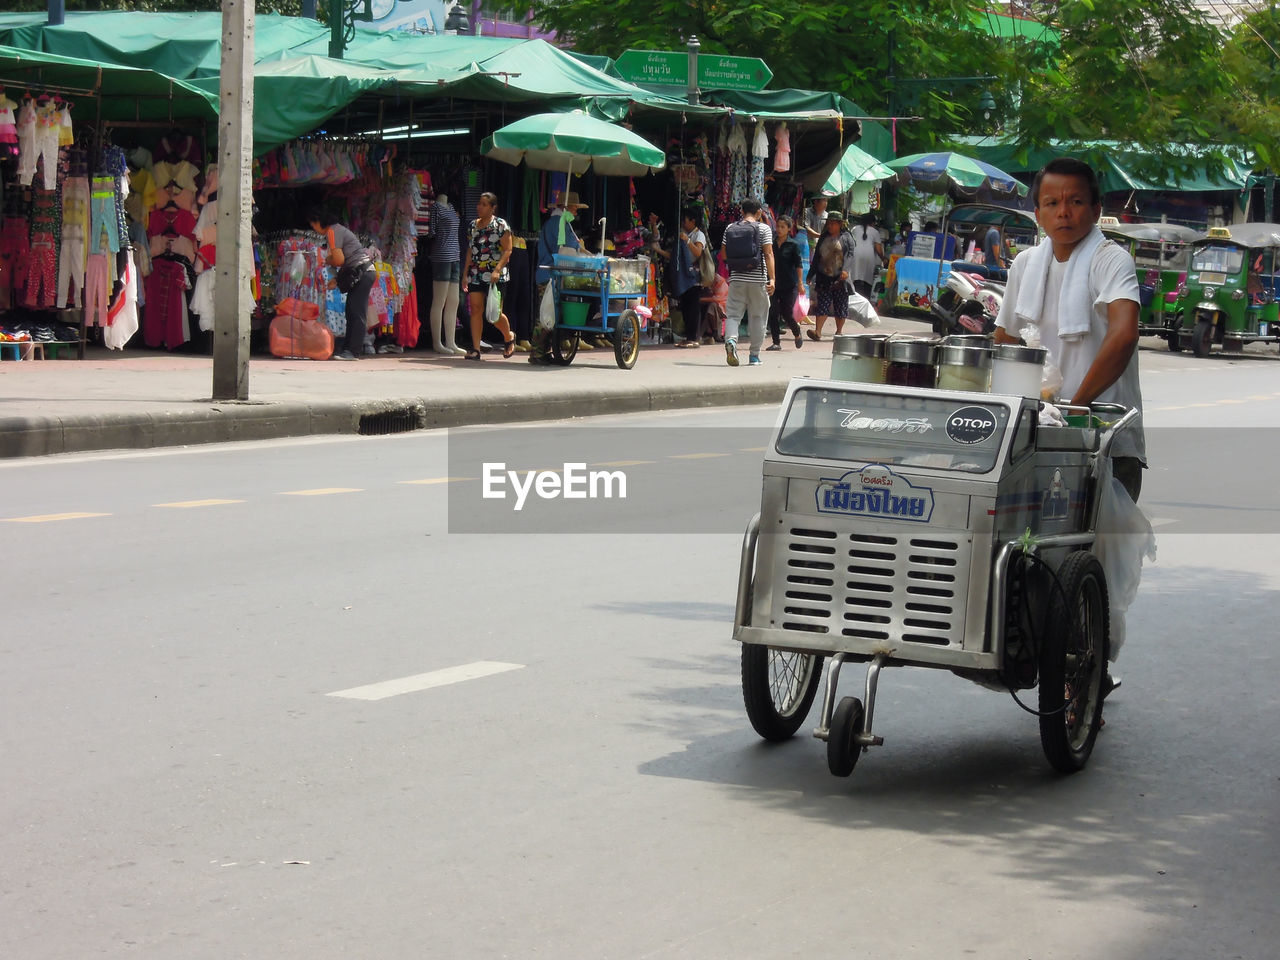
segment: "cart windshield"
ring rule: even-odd
[[[816,459],[922,467],[968,473],[988,473],[995,467],[1010,414],[1006,405],[977,399],[972,402],[915,394],[898,396],[847,389],[814,387],[798,389],[793,396],[774,447],[780,455]]]
[[[1193,255],[1191,267],[1192,272],[1206,271],[1217,272],[1232,275],[1239,273],[1242,267],[1244,251],[1238,247],[1206,246],[1196,250]]]

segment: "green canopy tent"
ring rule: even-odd
[[[856,183],[875,182],[896,177],[896,171],[884,164],[858,146],[850,144],[846,149],[839,162],[821,189],[821,193],[826,196],[838,196],[850,191]]]

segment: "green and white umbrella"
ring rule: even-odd
[[[858,183],[875,182],[896,177],[898,173],[856,145],[851,144],[846,149],[839,162],[821,189],[822,194],[826,196],[839,196],[849,191]]]
[[[900,157],[887,162],[887,166],[897,171],[899,182],[904,185],[908,183],[920,190],[929,193],[945,193],[956,197],[973,198],[1026,196],[1027,188],[1011,175],[983,161],[953,152],[933,152]]]
[[[480,147],[482,155],[515,165],[522,161],[532,168],[581,174],[590,168],[603,175],[639,176],[665,167],[665,152],[624,127],[593,118],[581,110],[567,113],[538,114],[516,121],[501,128],[485,139]]]

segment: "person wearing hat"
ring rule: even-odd
[[[814,285],[814,302],[815,328],[808,332],[809,339],[820,341],[823,326],[828,316],[836,319],[836,334],[841,333],[848,314],[849,280],[853,273],[855,244],[852,236],[848,233],[843,212],[829,210],[826,215],[825,231],[816,244],[810,266],[808,278]]]
[[[569,192],[564,195],[563,202],[555,206],[540,230],[538,249],[538,266],[535,277],[536,283],[535,309],[540,312],[542,301],[550,282],[553,257],[556,253],[575,255],[581,251],[581,243],[572,226],[573,219],[579,211],[588,209],[586,204],[581,203],[577,192]],[[543,327],[541,323],[535,322],[530,351],[529,362],[535,364],[548,364],[552,362],[550,351],[552,330]]]

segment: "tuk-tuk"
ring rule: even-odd
[[[936,314],[935,307],[946,295],[948,280],[953,266],[1001,285],[1008,277],[1005,269],[991,269],[963,258],[976,247],[979,252],[987,232],[994,226],[1002,232],[1010,262],[1017,251],[1037,244],[1038,226],[1031,212],[992,204],[957,204],[945,216],[940,230],[936,232],[913,231],[907,237],[907,255],[892,258],[886,281],[885,306],[886,312],[931,322],[942,333],[954,332]]]
[[[1140,294],[1139,333],[1143,336],[1159,336],[1166,340],[1171,351],[1178,353],[1182,348],[1179,326],[1182,308],[1180,293],[1186,282],[1192,244],[1206,235],[1202,232],[1183,225],[1164,223],[1122,223],[1105,216],[1100,223],[1103,234],[1127,249],[1135,261]]]
[[[1277,271],[1280,267],[1280,223],[1245,223],[1231,226],[1211,228],[1206,237],[1193,245],[1183,297],[1180,333],[1185,344],[1188,340],[1196,357],[1208,357],[1213,343],[1221,344],[1225,352],[1239,352],[1247,342],[1280,342],[1280,305],[1277,301],[1278,284]]]

